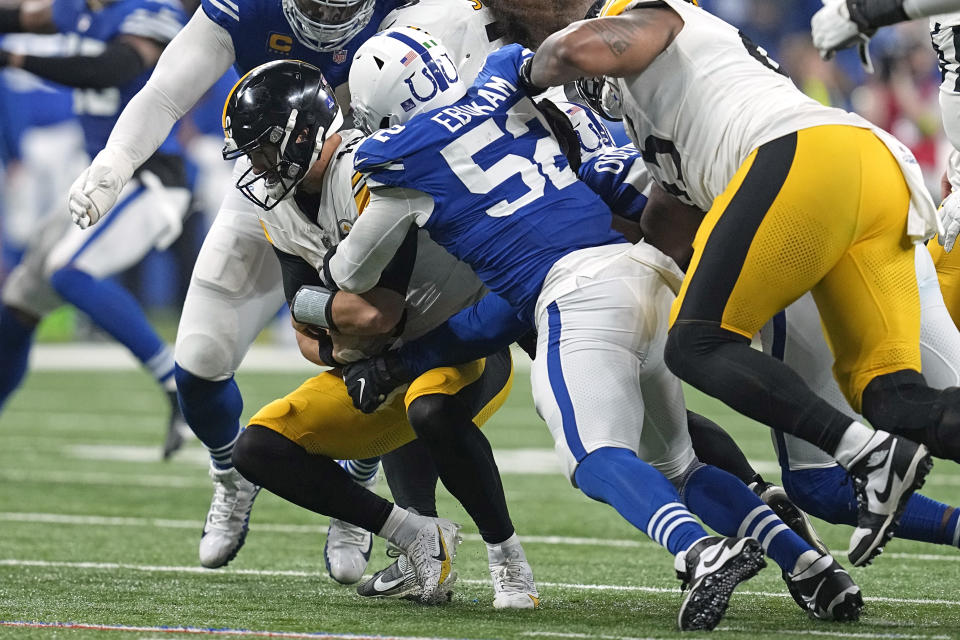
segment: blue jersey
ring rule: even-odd
[[[303,60],[320,68],[331,85],[336,87],[346,82],[351,62],[356,51],[363,43],[379,30],[379,26],[388,13],[409,2],[405,0],[377,0],[373,15],[369,23],[341,49],[331,52],[319,52],[305,46],[298,41],[284,15],[281,0],[201,0],[201,6],[206,15],[230,34],[236,55],[235,69],[241,75],[266,62],[281,59]]]
[[[483,282],[517,309],[528,322],[544,279],[555,262],[573,250],[626,241],[610,228],[611,210],[570,169],[542,114],[522,90],[518,90],[517,69],[526,51],[518,45],[510,45],[492,53],[466,96],[452,105],[417,115],[409,123],[375,134],[362,143],[355,154],[355,168],[369,174],[368,187],[378,184],[412,188],[431,195],[435,208],[423,225],[434,241],[471,266]]]
[[[615,214],[638,222],[647,202],[646,189],[650,186],[651,180],[641,155],[631,143],[622,147],[610,147],[591,157],[582,164],[578,172],[580,179],[602,198]]]
[[[66,55],[97,55],[105,49],[107,43],[123,35],[140,36],[164,44],[170,41],[185,24],[186,16],[178,0],[122,0],[105,4],[101,10],[90,10],[84,0],[55,0],[53,6],[54,21],[62,32],[71,35],[72,51]],[[91,157],[104,147],[118,116],[129,101],[145,84],[152,70],[146,70],[136,78],[123,86],[100,89],[75,89],[74,94],[74,109],[84,130],[86,150]],[[175,138],[176,127],[157,151],[165,153],[179,153],[180,147]]]

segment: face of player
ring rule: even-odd
[[[274,183],[280,179],[277,170],[279,159],[279,146],[266,142],[261,145],[247,154],[252,166],[253,173],[258,176],[263,176],[267,184]]]
[[[335,27],[349,23],[364,6],[364,2],[343,3],[339,5],[322,5],[310,0],[293,0],[298,10],[313,22],[331,27]]]

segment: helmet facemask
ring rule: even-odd
[[[580,78],[575,83],[579,95],[593,111],[605,119],[613,121],[619,121],[623,120],[622,111],[622,102],[619,88],[613,79],[601,76],[597,77]]]
[[[246,198],[262,209],[269,210],[291,195],[305,177],[319,156],[326,138],[340,128],[343,122],[342,113],[332,96],[333,92],[323,79],[318,69],[300,62],[267,63],[280,71],[288,70],[290,65],[302,65],[315,72],[314,85],[294,89],[291,96],[285,101],[281,98],[280,105],[291,107],[284,123],[276,118],[276,104],[258,104],[258,99],[264,98],[274,88],[267,86],[266,70],[256,77],[242,80],[228,98],[224,114],[225,145],[222,153],[225,161],[247,155],[252,165],[237,179],[236,186]],[[257,114],[258,107],[262,107],[265,115]],[[254,122],[232,122],[232,118]],[[256,84],[264,84],[262,90]]]
[[[321,52],[331,52],[342,48],[370,22],[375,8],[375,0],[282,0],[281,5],[285,16],[299,42],[310,49]]]

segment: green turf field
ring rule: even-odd
[[[361,636],[546,639],[675,637],[675,616],[681,597],[668,554],[620,519],[609,507],[589,501],[552,470],[551,439],[533,411],[526,374],[519,374],[510,403],[485,428],[502,466],[509,505],[540,587],[543,607],[537,611],[494,612],[483,545],[465,514],[441,488],[440,511],[464,524],[465,539],[455,563],[460,579],[453,603],[433,609],[405,601],[366,602],[325,576],[322,553],[326,520],[263,493],[254,510],[246,546],[226,570],[200,570],[195,551],[211,493],[201,449],[195,442],[170,464],[158,460],[164,425],[164,400],[146,375],[138,372],[34,373],[9,404],[0,420],[0,577],[0,638],[161,638],[182,635],[160,627],[245,630],[250,637]],[[774,565],[740,588],[714,638],[960,638],[960,552],[952,548],[895,540],[871,568],[851,570],[869,603],[859,624],[833,625],[809,620],[788,597]],[[725,425],[769,478],[777,477],[768,432],[692,393],[689,404]],[[246,415],[296,385],[303,375],[247,374],[238,378],[245,395]],[[955,503],[960,502],[960,467],[939,461],[924,490],[930,496]],[[849,529],[820,524],[823,537],[834,550],[845,550]],[[62,629],[8,626],[11,621],[77,624],[87,629]],[[375,543],[371,570],[387,564],[380,540]]]

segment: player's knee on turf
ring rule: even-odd
[[[831,523],[852,525],[856,524],[857,505],[852,482],[845,470],[838,465],[832,467],[795,470],[783,469],[782,474],[782,483],[787,495],[800,509],[809,514]]]
[[[444,394],[431,394],[415,398],[407,408],[407,417],[418,438],[428,442],[434,442],[447,441],[456,439],[458,429],[469,428],[475,428],[466,409],[458,399],[452,396]]]

